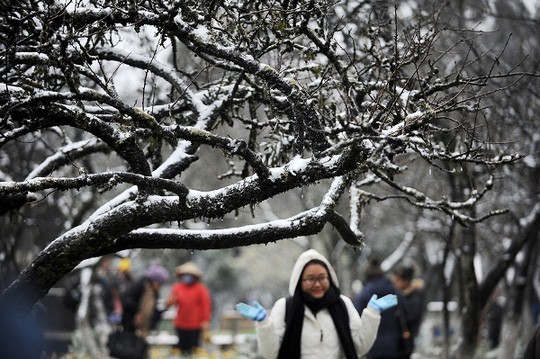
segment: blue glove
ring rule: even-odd
[[[251,320],[257,321],[261,321],[265,319],[267,315],[266,310],[256,301],[252,302],[253,306],[243,303],[238,303],[235,308],[241,315]]]
[[[373,308],[380,312],[381,312],[397,305],[397,296],[394,294],[389,294],[378,299],[377,300],[378,297],[375,293],[371,298],[368,303],[368,307],[369,306]]]

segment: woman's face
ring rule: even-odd
[[[325,267],[320,264],[314,263],[312,264],[308,264],[304,269],[301,279],[301,289],[312,297],[316,299],[322,298],[329,288],[330,284],[329,275]]]

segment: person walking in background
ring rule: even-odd
[[[394,285],[400,292],[402,296],[402,300],[397,308],[402,333],[401,348],[403,358],[409,358],[414,350],[414,343],[419,331],[423,316],[424,297],[423,288],[423,280],[414,278],[414,268],[411,266],[401,266],[393,271],[392,278]]]
[[[540,357],[540,326],[538,326],[535,331],[535,332],[529,341],[526,347],[524,354],[523,359],[539,359]]]
[[[289,297],[277,300],[269,314],[259,303],[255,302],[251,305],[240,303],[236,305],[236,310],[243,316],[256,322],[256,329],[259,348],[264,358],[293,359],[303,358],[310,359],[356,359],[368,351],[375,339],[380,320],[380,312],[397,305],[397,300],[395,294],[379,298],[375,295],[370,298],[367,308],[359,315],[350,299],[340,293],[338,280],[334,269],[326,258],[314,249],[310,249],[300,255],[293,268],[289,283]]]
[[[105,255],[99,259],[93,270],[91,279],[89,285],[90,291],[81,291],[81,301],[82,307],[78,307],[78,315],[77,317],[78,325],[85,340],[83,344],[90,356],[101,357],[107,352],[107,340],[109,335],[113,330],[113,326],[118,323],[120,316],[117,314],[118,321],[112,321],[111,318],[115,316],[115,312],[118,308],[119,296],[115,284],[113,262],[115,259],[115,255]]]
[[[202,272],[193,262],[188,262],[177,267],[175,271],[178,281],[172,287],[167,302],[167,308],[174,305],[177,306],[177,311],[174,321],[174,325],[179,339],[178,348],[182,354],[190,355],[197,347],[201,347],[201,337],[202,333],[210,328],[210,323],[212,311],[212,306],[211,297],[208,288],[201,282]]]
[[[376,339],[367,356],[370,359],[385,359],[402,358],[402,354],[400,348],[402,333],[397,312],[397,307],[390,308],[382,313],[379,327]],[[363,287],[354,300],[354,305],[357,311],[361,313],[367,307],[369,307],[370,298],[375,295],[380,297],[390,295],[396,295],[400,304],[401,299],[396,288],[380,267],[380,261],[377,257],[372,257],[364,271],[365,282]]]
[[[107,316],[114,312],[115,308],[115,296],[118,294],[115,290],[115,286],[114,271],[112,265],[114,258],[112,255],[106,255],[100,258],[92,275],[92,279],[91,283],[95,285],[94,291],[96,292],[101,301],[102,310]]]
[[[118,263],[116,273],[112,281],[111,294],[113,306],[113,311],[109,313],[108,318],[109,322],[113,324],[117,324],[121,322],[122,312],[123,311],[121,298],[121,294],[133,283],[133,279],[131,273],[131,260],[128,258],[121,258]]]
[[[162,285],[168,282],[169,278],[169,272],[161,265],[156,263],[151,265],[145,272],[143,277],[133,283],[121,294],[122,310],[122,317],[121,321],[123,329],[129,331],[139,331],[143,336],[147,335],[151,325],[156,310],[159,297],[159,291]]]

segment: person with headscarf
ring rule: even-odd
[[[175,271],[179,280],[172,286],[167,303],[168,307],[175,305],[177,306],[177,312],[174,320],[174,324],[179,340],[177,346],[183,355],[190,355],[196,348],[201,347],[201,337],[203,333],[209,329],[212,311],[211,297],[208,288],[200,281],[203,273],[193,262],[187,262],[177,267]]]
[[[301,254],[294,265],[289,282],[289,297],[277,300],[269,314],[259,303],[255,302],[251,305],[240,303],[236,305],[237,311],[245,317],[255,321],[259,349],[264,358],[293,359],[305,358],[314,359],[356,359],[368,352],[375,339],[379,324],[381,312],[397,304],[396,296],[391,295],[381,298],[373,295],[368,306],[360,316],[350,299],[340,293],[338,279],[334,269],[326,258],[314,249],[310,249]]]

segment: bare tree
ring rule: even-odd
[[[441,29],[434,14],[400,26],[398,10],[382,15],[366,1],[337,3],[321,0],[307,2],[227,1],[78,1],[21,2],[4,9],[1,25],[0,154],[5,159],[22,143],[40,147],[27,171],[0,182],[3,213],[48,204],[42,200],[53,193],[57,198],[69,193],[82,198],[71,210],[75,214],[91,195],[95,208],[51,240],[0,296],[0,306],[15,302],[28,309],[58,280],[84,259],[129,248],[231,248],[318,233],[330,222],[350,246],[362,246],[362,233],[358,223],[335,211],[337,201],[352,184],[366,197],[391,196],[425,210],[440,211],[466,226],[501,212],[493,208],[477,215],[469,212],[493,186],[493,178],[480,175],[473,191],[455,201],[433,186],[423,186],[404,174],[409,170],[403,159],[420,159],[437,169],[467,165],[494,166],[519,160],[520,154],[501,154],[476,121],[481,118],[488,122],[483,101],[507,86],[487,88],[492,79],[515,81],[523,76],[514,69],[498,68],[498,56],[472,55],[451,60],[455,47],[467,48],[477,33],[468,33],[446,48],[438,48]],[[211,230],[187,230],[183,223],[197,218],[210,222],[297,188],[314,185],[327,186],[317,205],[279,220]],[[201,155],[203,147],[224,154],[228,169],[214,174],[222,180],[220,186],[209,191],[190,188],[182,179],[199,164],[211,166]],[[485,61],[484,71],[479,74],[468,70]],[[362,188],[384,186],[381,194]]]

